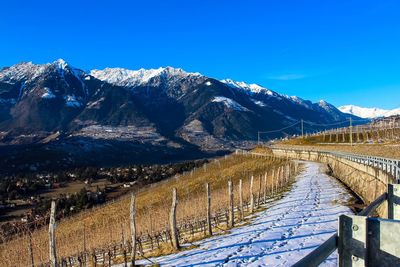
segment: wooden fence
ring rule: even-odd
[[[287,161],[285,165],[273,170],[269,174],[257,177],[252,176],[247,177],[250,187],[243,188],[243,179],[236,185],[229,179],[226,192],[229,200],[227,206],[212,213],[210,208],[212,200],[211,195],[212,189],[209,184],[205,184],[204,196],[205,206],[207,210],[205,218],[189,218],[177,222],[176,212],[179,208],[179,200],[177,196],[177,190],[173,187],[172,194],[172,200],[169,218],[165,223],[165,228],[161,231],[150,233],[137,233],[135,221],[136,220],[135,195],[131,196],[130,214],[129,218],[130,226],[130,235],[126,235],[121,225],[121,241],[91,250],[85,249],[73,255],[66,257],[57,257],[55,210],[56,202],[52,202],[51,214],[49,222],[49,258],[47,262],[34,263],[34,252],[31,244],[27,250],[30,256],[31,266],[51,267],[62,266],[111,266],[115,264],[133,265],[138,258],[148,260],[148,264],[156,264],[146,257],[158,255],[167,248],[177,251],[181,248],[181,244],[191,244],[195,241],[217,233],[224,232],[245,220],[247,215],[257,211],[266,203],[280,196],[292,181],[298,170],[298,163]],[[238,185],[239,202],[235,204],[234,189]],[[243,193],[247,189],[249,198],[243,200]],[[266,157],[266,155],[248,154],[253,157]],[[84,245],[86,237],[84,232],[82,237]],[[267,175],[272,179],[268,182]]]

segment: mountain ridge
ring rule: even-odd
[[[354,105],[343,105],[345,106],[340,106],[338,109],[344,113],[346,113],[354,115],[363,118],[372,118],[385,117],[389,117],[395,115],[400,115],[400,108],[390,109],[391,110],[386,109],[382,109],[374,107],[375,108],[367,108]]]
[[[232,149],[241,143],[257,141],[257,132],[285,128],[302,119],[315,124],[327,124],[348,119],[348,115],[341,112],[332,105],[324,101],[313,103],[308,100],[281,94],[259,85],[225,79],[221,81],[195,72],[187,72],[180,68],[164,67],[156,69],[129,70],[120,68],[108,68],[101,70],[83,71],[60,59],[46,64],[21,63],[0,70],[0,145],[20,145],[39,144],[52,151],[56,150],[64,160],[66,155],[79,158],[93,156],[93,151],[97,151],[99,158],[103,152],[116,153],[116,147],[130,149],[135,156],[131,159],[149,156],[155,151],[162,151],[158,157],[172,156],[170,152],[183,155],[207,153]],[[265,135],[266,140],[297,134],[301,131],[300,126],[296,125],[283,131]],[[306,126],[306,131],[314,131],[320,129],[311,125]],[[57,136],[54,140],[48,136]],[[142,156],[136,153],[141,150]]]

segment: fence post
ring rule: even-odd
[[[259,184],[258,188],[257,197],[256,207],[258,208],[260,205],[261,192],[262,184],[262,179],[261,177],[263,176],[259,175],[258,178],[259,176]]]
[[[266,199],[267,187],[267,172],[265,172],[263,184],[263,200],[264,204],[266,203]]]
[[[240,216],[240,220],[243,220],[244,218],[243,201],[243,190],[242,179],[240,179],[239,182],[239,206]]]
[[[176,188],[173,188],[172,195],[172,202],[170,214],[170,222],[171,238],[174,249],[178,250],[180,247],[179,242],[177,229],[176,222],[176,218],[177,198],[177,193]]]
[[[274,191],[274,187],[275,173],[275,169],[272,169],[271,182],[270,184],[272,196],[274,196],[275,192]]]
[[[207,229],[208,235],[212,235],[211,218],[211,191],[209,183],[206,183],[206,191],[207,197],[206,201],[207,201],[206,205],[207,209]]]
[[[253,188],[254,178],[252,174],[250,181],[250,213],[253,213],[254,211],[254,197]]]
[[[400,220],[400,184],[388,184],[388,219]]]
[[[33,267],[35,266],[34,261],[33,249],[32,240],[32,235],[29,229],[28,230],[29,246],[28,248],[30,261],[31,261],[31,266]]]
[[[228,186],[229,204],[229,224],[228,224],[231,229],[234,225],[234,202],[233,187],[232,180],[229,180],[228,182]]]
[[[136,252],[136,223],[135,219],[136,215],[136,198],[134,193],[133,192],[131,196],[130,211],[130,220],[131,236],[131,240],[132,244],[131,249],[131,263],[132,267],[135,266]]]
[[[281,167],[278,167],[277,172],[276,178],[275,181],[276,186],[275,191],[277,194],[278,192],[280,183],[281,171]]]
[[[56,247],[55,240],[55,218],[56,206],[56,202],[53,200],[51,203],[51,208],[49,226],[49,246],[50,266],[53,267],[57,267]]]
[[[366,236],[366,217],[362,216],[349,215],[341,215],[339,218],[338,244],[338,248],[339,260],[338,265],[339,267],[348,266],[365,266],[366,252],[365,246],[367,234]]]

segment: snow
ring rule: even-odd
[[[35,79],[43,73],[44,73],[48,65],[38,65],[34,64],[31,62],[23,62],[12,66],[8,68],[3,69],[0,73],[0,81],[13,84],[20,81],[27,80],[33,80]]]
[[[90,101],[87,105],[87,108],[94,109],[99,109],[101,105],[101,104],[105,99],[106,98],[102,97],[101,98],[95,101],[91,102]]]
[[[251,93],[253,93],[257,94],[262,93],[266,94],[270,96],[278,96],[278,94],[266,88],[260,86],[256,84],[248,84],[244,82],[240,82],[234,81],[230,79],[223,79],[225,80],[220,80],[221,82],[226,84],[233,88],[237,89],[241,89]]]
[[[330,112],[334,110],[336,110],[336,108],[332,105],[323,100],[320,100],[318,103],[319,107],[320,107],[329,112]]]
[[[57,66],[60,69],[66,69],[68,65],[68,63],[66,61],[62,59],[59,59],[53,62],[53,64]]]
[[[400,108],[390,110],[382,109],[374,107],[375,108],[369,108],[361,107],[353,105],[347,105],[339,107],[339,110],[344,113],[352,114],[362,118],[372,118],[383,117],[387,117],[395,115],[400,115]]]
[[[64,97],[65,101],[66,101],[65,105],[69,107],[80,107],[82,104],[76,99],[75,95],[68,95]]]
[[[93,76],[98,79],[115,85],[132,87],[145,84],[149,82],[153,78],[159,76],[168,78],[169,77],[181,78],[194,77],[199,77],[203,76],[199,73],[194,73],[186,72],[180,68],[164,67],[166,68],[161,67],[157,69],[147,69],[132,70],[121,68],[106,68],[103,70],[93,70],[89,73]]]
[[[351,210],[344,204],[351,196],[340,182],[321,171],[322,164],[311,162],[305,162],[305,169],[296,179],[291,191],[286,193],[282,199],[267,204],[267,209],[256,214],[250,224],[232,229],[228,234],[215,236],[196,242],[197,248],[169,255],[151,259],[151,261],[166,266],[291,266],[326,240],[336,232],[338,217],[342,214],[352,214]],[[337,266],[337,253],[335,251],[321,266]],[[147,260],[141,260],[137,264],[152,264]]]
[[[208,81],[204,84],[207,86],[211,86],[213,84],[209,81]]]
[[[288,97],[294,102],[307,108],[312,109],[312,103],[311,101],[305,100],[297,96],[292,96]]]
[[[262,101],[261,101],[254,99],[251,98],[251,101],[257,105],[261,107],[265,107],[267,105]]]
[[[44,93],[40,96],[45,99],[52,99],[56,97],[53,92],[52,92],[50,88],[44,87],[46,88],[43,88],[45,92],[46,93]]]
[[[235,101],[229,98],[220,96],[218,96],[213,98],[212,102],[222,103],[227,107],[234,110],[239,111],[249,111],[249,110],[241,105]]]

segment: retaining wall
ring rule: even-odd
[[[278,156],[282,156],[295,159],[320,162],[328,164],[332,171],[334,176],[345,184],[364,201],[365,204],[369,204],[381,195],[387,191],[387,185],[390,183],[395,183],[395,179],[387,173],[377,168],[348,160],[337,156],[319,152],[317,151],[301,151],[286,149],[272,148],[273,153]],[[386,218],[387,216],[387,205],[386,202],[377,210],[380,216]]]

